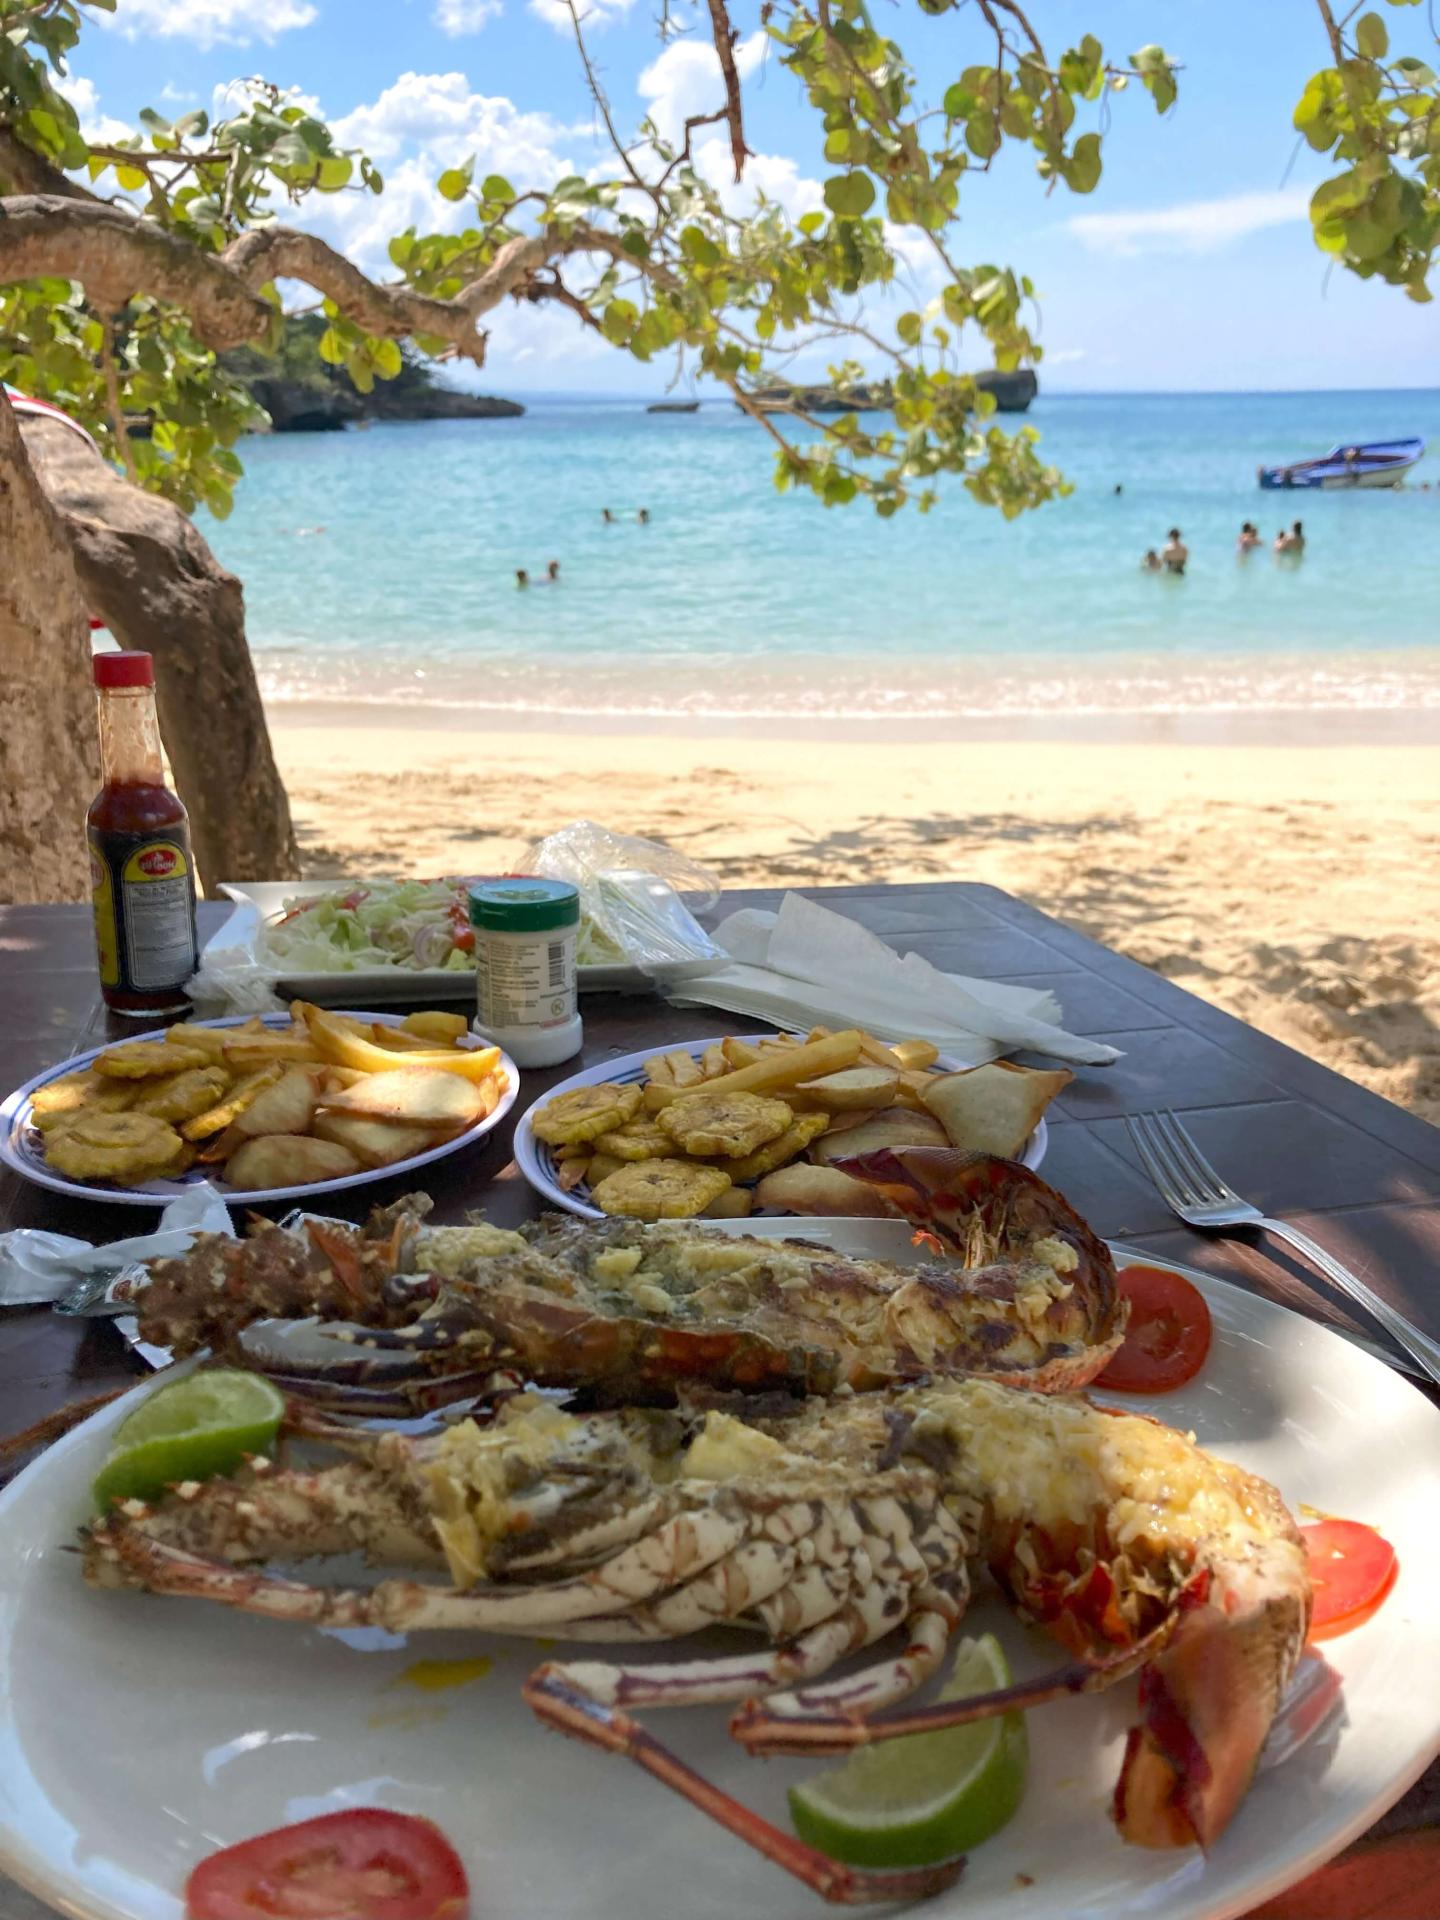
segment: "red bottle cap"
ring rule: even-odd
[[[94,682],[97,688],[153,687],[154,683],[153,659],[149,653],[136,651],[113,651],[94,654],[92,663]]]

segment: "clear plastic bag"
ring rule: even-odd
[[[583,916],[576,960],[583,966],[628,965],[647,971],[703,970],[724,956],[693,916],[711,909],[720,899],[720,881],[711,871],[661,843],[613,831],[590,821],[576,821],[527,849],[516,870],[568,881],[579,889]]]

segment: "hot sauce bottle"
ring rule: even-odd
[[[86,815],[102,997],[110,1010],[124,1016],[141,1017],[187,1008],[183,986],[196,969],[195,887],[186,810],[177,796],[165,785],[151,655],[141,652],[109,652],[93,657],[94,680],[99,693],[99,720],[103,786]]]

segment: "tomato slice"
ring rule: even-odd
[[[187,1920],[465,1920],[470,1892],[463,1867],[445,1835],[429,1820],[367,1807],[345,1810],[264,1833],[208,1857],[192,1872],[186,1887]]]
[[[1131,1305],[1125,1341],[1096,1381],[1097,1387],[1110,1391],[1158,1394],[1178,1389],[1196,1375],[1207,1357],[1212,1337],[1211,1317],[1203,1296],[1191,1282],[1169,1269],[1132,1264],[1119,1273],[1119,1292]]]
[[[1352,1521],[1329,1519],[1301,1527],[1308,1555],[1314,1597],[1310,1639],[1332,1638],[1364,1623],[1381,1605],[1398,1577],[1398,1562],[1393,1546],[1372,1527]]]

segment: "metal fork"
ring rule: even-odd
[[[1266,1216],[1220,1178],[1172,1111],[1127,1116],[1127,1125],[1138,1154],[1165,1202],[1185,1223],[1211,1232],[1244,1225],[1257,1227],[1289,1243],[1337,1287],[1365,1309],[1431,1380],[1440,1385],[1440,1346],[1384,1300],[1317,1242],[1290,1224]]]

